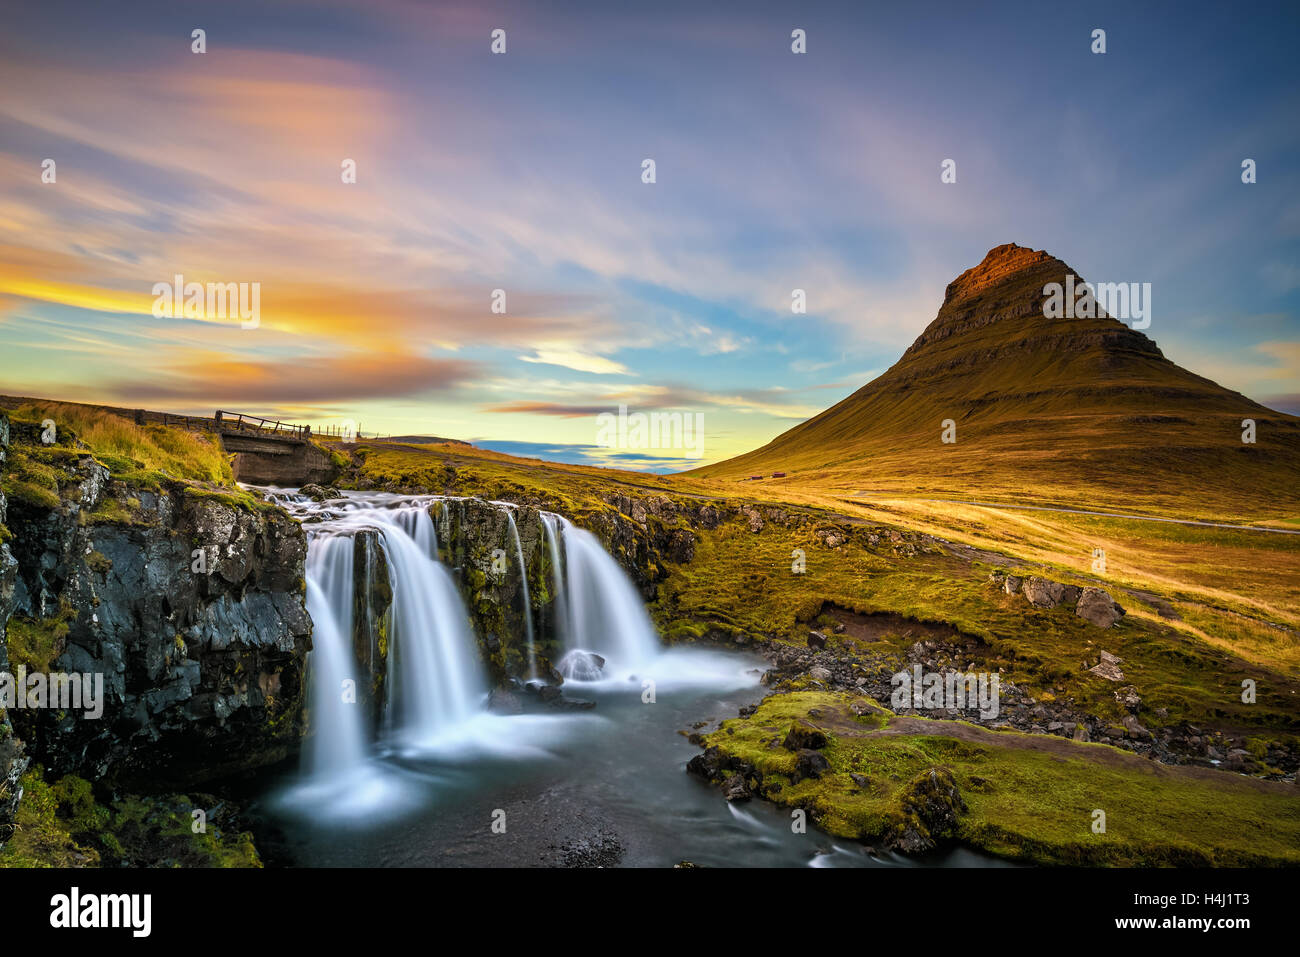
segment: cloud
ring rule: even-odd
[[[538,348],[532,356],[518,356],[521,361],[532,363],[557,365],[578,371],[606,375],[627,375],[631,373],[625,365],[603,357],[565,348]]]
[[[169,364],[153,378],[115,380],[105,386],[109,396],[127,403],[163,403],[259,405],[275,403],[336,403],[368,399],[454,393],[484,373],[480,364],[463,360],[382,354],[298,358],[278,361],[245,360],[225,355],[192,355]]]
[[[589,405],[573,405],[536,401],[518,401],[484,408],[483,411],[491,413],[516,414],[529,414],[573,418],[587,417],[610,411],[609,406]]]

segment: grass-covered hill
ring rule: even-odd
[[[735,480],[784,471],[781,483],[793,487],[1007,501],[1076,502],[1160,511],[1206,511],[1237,517],[1294,516],[1300,506],[1300,418],[1276,412],[1167,360],[1152,339],[1113,318],[1045,318],[1044,285],[1065,282],[1072,268],[1046,253],[1009,244],[997,247],[949,285],[937,317],[889,370],[833,407],[781,435],[762,448],[693,473],[701,477]],[[1174,320],[1160,312],[1156,294],[1151,332]],[[1256,443],[1242,442],[1244,419],[1255,420]],[[943,421],[954,421],[956,442],[941,442]]]

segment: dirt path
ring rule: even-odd
[[[1116,518],[1193,526],[1262,532],[1291,535],[1300,535],[1300,529],[1285,529],[1269,527],[1199,521],[1132,514],[1076,509],[1062,507],[1019,505],[972,500],[930,499],[909,499],[907,500],[935,504],[956,504],[1001,509],[1054,512]],[[871,494],[866,492],[853,493],[857,498]]]
[[[895,716],[881,729],[858,734],[861,736],[916,735],[949,737],[983,746],[1029,750],[1064,758],[1087,761],[1127,770],[1140,770],[1158,777],[1195,779],[1222,785],[1250,787],[1260,791],[1296,796],[1300,794],[1293,785],[1282,782],[1273,782],[1210,768],[1188,765],[1167,765],[1105,745],[1082,743],[1050,734],[1027,734],[995,731],[961,722],[951,721],[939,722],[907,716]],[[836,726],[836,733],[843,733],[843,728]]]

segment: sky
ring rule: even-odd
[[[664,472],[747,452],[843,398],[889,367],[937,313],[947,283],[1003,242],[1048,250],[1090,281],[1152,283],[1151,336],[1173,361],[1279,410],[1300,413],[1300,76],[1294,55],[1300,16],[1294,3],[1241,8],[1193,4],[741,3],[247,2],[43,3],[5,12],[0,44],[0,392],[207,415],[220,408],[369,433],[442,435],[517,454]],[[258,284],[256,323],[209,314],[156,314],[156,284],[184,282]],[[600,414],[680,413],[702,423],[701,442],[613,448],[601,444]],[[1245,158],[1256,161],[1256,183],[1241,182]],[[1094,29],[1105,29],[1106,53],[1092,53]],[[806,53],[791,51],[793,30],[805,30]],[[940,181],[944,160],[955,161],[956,183]],[[791,310],[793,290],[805,291],[806,313]],[[495,29],[505,30],[505,53],[491,51]],[[193,30],[203,29],[206,52],[193,52]]]

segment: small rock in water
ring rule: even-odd
[[[581,681],[595,681],[603,677],[603,668],[607,660],[596,653],[579,650],[575,650],[566,654],[559,663],[558,670],[565,679]]]

